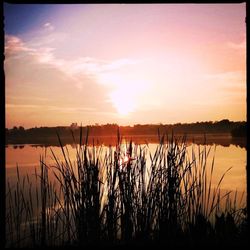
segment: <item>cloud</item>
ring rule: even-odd
[[[214,74],[205,75],[204,79],[208,81],[206,82],[215,87],[215,93],[222,93],[227,94],[229,93],[237,95],[238,94],[244,94],[245,91],[246,93],[246,73],[243,71],[227,71],[229,72],[225,72]]]
[[[12,36],[5,39],[9,41],[14,41],[15,47],[13,46],[10,48],[15,51],[15,56],[10,52],[6,58],[5,64],[6,86],[6,95],[8,101],[6,107],[8,110],[8,119],[12,118],[17,119],[16,113],[20,114],[18,119],[22,119],[21,114],[25,115],[31,113],[39,119],[46,116],[56,116],[66,114],[70,117],[76,116],[80,113],[82,118],[93,116],[100,117],[100,113],[109,111],[113,112],[115,110],[110,103],[106,103],[108,89],[97,82],[93,77],[88,77],[89,68],[91,64],[95,64],[97,69],[101,65],[109,62],[93,58],[81,57],[80,60],[74,59],[69,60],[58,58],[55,52],[55,48],[47,46],[36,46],[32,47],[29,41],[24,42],[21,38]],[[83,63],[82,68],[79,74],[74,68],[79,60]],[[46,113],[42,112],[46,109]]]
[[[227,47],[235,50],[242,51],[246,51],[246,35],[244,35],[244,37],[242,41],[240,43],[230,42],[227,43]]]
[[[229,48],[231,48],[237,50],[245,50],[246,48],[246,41],[241,41],[243,42],[239,43],[228,42],[228,44],[227,44]]]
[[[40,107],[39,105],[27,104],[6,104],[5,107],[8,108],[16,108],[14,109],[23,108],[29,108],[27,109],[34,108],[40,108]]]
[[[21,52],[34,52],[35,50],[26,46],[24,42],[19,38],[17,36],[7,35],[5,37],[5,55],[7,59],[10,56],[17,54]]]
[[[122,58],[124,59],[119,59],[114,61],[110,61],[99,59],[88,57],[82,57],[73,60],[63,61],[63,64],[68,66],[67,69],[70,74],[78,75],[83,73],[86,74],[90,76],[96,76],[100,74],[109,72],[121,69],[122,68],[131,65],[135,64],[139,61],[137,61],[130,59]],[[58,60],[56,60],[51,63],[55,64],[58,64]]]
[[[55,64],[53,63],[54,61],[54,56],[53,51],[55,50],[54,48],[46,47],[45,48],[41,48],[37,49],[31,53],[30,54],[36,57],[37,61],[40,63]]]
[[[212,74],[207,74],[203,76],[206,78],[206,79],[216,81],[224,84],[235,83],[240,83],[238,82],[244,83],[245,81],[245,72],[243,71],[229,71],[220,73]]]
[[[51,31],[52,31],[56,28],[49,22],[45,23],[43,26],[46,30]]]
[[[6,58],[10,58],[13,54],[17,54],[21,52],[27,52],[26,55],[33,56],[37,63],[44,64],[50,67],[55,68],[59,70],[73,80],[78,88],[81,88],[81,80],[86,76],[93,79],[101,84],[106,84],[106,75],[117,71],[131,65],[137,64],[140,61],[127,58],[122,58],[112,61],[104,60],[96,58],[88,57],[80,57],[75,59],[67,60],[55,56],[55,48],[47,46],[43,46],[40,43],[39,46],[32,46],[32,43],[27,42],[23,42],[19,37],[6,35],[6,44],[5,48],[6,54]],[[50,22],[43,25],[46,27],[50,27]],[[21,55],[25,56],[25,54]]]
[[[22,104],[8,103],[4,106],[7,108],[23,109],[28,108],[26,109],[35,108],[43,110],[45,109],[51,111],[68,112],[77,112],[75,113],[84,112],[89,112],[96,111],[96,109],[91,107],[66,107],[51,105],[44,105],[26,104]]]
[[[123,84],[128,85],[131,81],[125,80],[123,75],[118,71],[123,70],[127,67],[132,66],[139,63],[140,61],[128,58],[122,58],[115,60],[105,60],[97,58],[87,57],[81,57],[65,60],[67,59],[59,58],[55,55],[56,49],[52,47],[46,46],[31,47],[24,43],[19,39],[19,40],[23,47],[28,48],[25,50],[28,55],[33,56],[37,63],[46,65],[47,67],[54,68],[58,70],[67,78],[74,83],[77,88],[81,90],[85,84],[84,83],[86,78],[90,79],[98,84],[116,89],[119,85]],[[134,82],[133,80],[131,85],[135,85],[135,80]],[[136,82],[138,85],[138,79]]]
[[[207,85],[209,85],[212,90],[213,96],[214,97],[209,100],[211,101],[218,104],[218,103],[231,105],[234,103],[240,98],[245,101],[246,89],[246,75],[245,71],[227,71],[229,72],[225,72],[214,74],[205,75],[204,80],[207,80]]]
[[[8,98],[16,100],[30,100],[35,101],[33,100],[40,101],[48,101],[48,98],[42,97],[28,96],[22,97],[24,96],[13,96],[9,95]]]
[[[96,110],[95,108],[89,107],[69,107],[53,106],[47,106],[47,108],[51,111],[67,112],[71,113],[73,112],[77,113],[84,112],[92,112]]]
[[[56,48],[52,47],[51,44],[35,43],[31,40],[25,42],[18,37],[8,38],[9,44],[13,44],[16,46],[6,46],[13,49],[18,56],[19,53],[18,61],[10,61],[5,68],[12,74],[8,76],[13,78],[17,71],[20,72],[21,67],[27,74],[28,82],[34,82],[31,88],[38,88],[34,86],[40,84],[47,86],[48,82],[56,82],[50,86],[51,91],[63,82],[68,84],[63,86],[64,90],[72,88],[72,84],[83,93],[84,97],[85,107],[89,105],[98,108],[97,110],[88,109],[51,106],[44,106],[45,109],[52,112],[67,113],[90,113],[98,116],[100,111],[105,112],[109,109],[111,114],[117,109],[120,98],[124,97],[124,103],[129,98],[131,105],[135,102],[135,90],[139,89],[141,94],[146,86],[145,82],[141,83],[140,79],[134,79],[133,75],[127,75],[128,67],[132,67],[140,61],[129,58],[121,58],[114,60],[105,60],[97,58],[81,56],[77,58],[72,58],[66,59],[57,55]],[[127,95],[127,89],[133,87],[134,93],[130,93],[125,99],[124,95]],[[10,69],[15,65],[19,65],[19,69],[14,72]],[[96,99],[94,103],[92,99],[89,95],[90,93],[95,95]],[[74,87],[73,90],[67,90],[68,95],[76,89]],[[19,80],[25,81],[23,73]],[[7,58],[11,58],[13,54],[9,53]],[[44,26],[49,27],[49,23]],[[44,93],[49,91],[44,89]],[[35,108],[35,106],[30,106],[30,108]],[[74,102],[70,96],[71,102]],[[17,108],[26,108],[20,106]],[[10,108],[13,106],[6,106]],[[30,92],[32,90],[26,90]]]

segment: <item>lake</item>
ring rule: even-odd
[[[74,189],[73,194],[74,203],[67,207],[65,198],[68,191],[62,190],[54,174],[56,164],[52,151],[62,166],[64,163],[62,148],[55,146],[51,146],[24,144],[22,145],[7,145],[6,148],[7,211],[8,213],[6,227],[8,241],[12,244],[18,243],[20,236],[24,238],[27,245],[32,244],[28,241],[35,237],[35,231],[39,235],[40,225],[42,225],[43,218],[47,218],[52,235],[52,244],[61,245],[65,238],[73,237],[75,230],[77,230],[77,222],[79,218],[74,213],[74,206],[80,207],[78,190],[83,189]],[[196,204],[204,204],[203,209],[211,206],[212,199],[207,203],[202,201],[204,196],[199,196],[199,179],[205,180],[205,182],[208,187],[211,179],[212,190],[215,190],[221,178],[226,171],[231,168],[226,174],[220,186],[220,197],[228,197],[224,195],[231,191],[230,204],[235,204],[237,208],[244,208],[246,204],[246,162],[247,152],[245,147],[228,143],[207,145],[200,145],[188,141],[184,147],[180,147],[180,152],[184,151],[187,162],[197,162],[197,166],[202,166],[206,161],[207,180],[198,176],[203,172],[193,170],[189,172],[188,168],[184,167],[187,178],[182,178],[182,185],[185,179],[191,184],[185,192],[184,186],[181,186],[181,195],[179,200],[177,195],[175,200],[181,203],[194,201],[192,197],[201,197],[195,200],[195,204],[191,203],[187,206],[182,206],[180,214],[180,222],[184,221],[184,225],[188,225],[190,221],[189,212],[194,215],[197,207]],[[153,168],[158,166],[169,166],[164,163],[173,144],[167,144],[161,145],[151,142],[147,144],[137,141],[137,143],[133,142],[133,150],[131,156],[132,161],[136,161],[135,168],[135,173],[131,170],[133,174],[129,180],[130,183],[134,176],[137,181],[132,185],[138,191],[134,191],[132,202],[140,201],[137,203],[133,203],[138,213],[151,206],[151,201],[155,202],[153,206],[156,210],[156,217],[160,215],[159,197],[170,197],[169,189],[165,192],[163,187],[167,187],[164,181],[164,178],[168,178],[170,184],[171,179],[165,174],[163,179],[160,174],[164,174],[165,167],[161,168],[158,172],[153,172]],[[108,176],[112,176],[114,172],[114,160],[108,161],[103,165],[104,161],[100,160],[99,185],[103,195],[101,199],[99,195],[100,203],[97,214],[93,218],[100,216],[102,223],[107,223],[102,214],[108,213],[106,209],[111,205],[113,200],[115,200],[116,208],[114,214],[118,212],[123,201],[119,198],[120,193],[116,193],[118,198],[115,195],[111,200],[108,200],[108,194],[112,185]],[[126,183],[126,176],[127,171],[126,169],[129,164],[125,163],[129,144],[124,141],[120,145],[120,152],[123,152],[118,158],[119,173],[117,178],[124,184]],[[104,159],[107,155],[109,160],[114,158],[116,148],[114,145],[106,146],[96,147],[88,146],[88,156],[92,157],[95,153],[99,153],[100,159]],[[39,178],[40,170],[40,162],[41,156],[48,167],[48,174],[50,183],[46,192],[39,189],[43,185]],[[69,144],[62,147],[72,163],[73,171],[77,170],[76,157],[76,153],[79,149],[79,145],[75,146]],[[95,192],[91,188],[92,192],[87,191],[81,199],[84,204],[99,204],[94,197]],[[91,176],[84,182],[76,182],[79,184],[84,183],[82,187],[88,188],[90,187],[95,188]],[[137,172],[139,166],[145,166],[144,177]],[[65,236],[66,228],[71,228],[73,235],[69,236]],[[227,198],[222,199],[220,206],[227,207]],[[155,182],[149,186],[151,176],[156,176]],[[113,185],[121,191],[124,186],[122,185],[118,187],[116,180]],[[140,188],[139,184],[144,182],[139,178],[145,178],[145,185]],[[213,213],[211,216],[204,212],[214,223],[214,218]],[[116,237],[121,238],[121,233],[118,229]],[[154,158],[155,152],[161,151],[162,153]],[[140,165],[141,159],[145,159],[145,165]],[[120,225],[122,221],[117,219],[116,225]],[[18,185],[17,165],[20,180]],[[28,181],[29,185],[25,186],[23,180]],[[210,173],[212,166],[214,166],[212,177]],[[176,154],[175,154],[177,160],[182,158]],[[182,170],[178,171],[181,177],[183,173]],[[162,185],[162,191],[157,191],[161,186],[156,185]],[[147,218],[150,216],[145,213],[143,217]],[[196,168],[196,164],[192,164],[192,169]],[[154,187],[148,191],[147,186]],[[169,211],[176,211],[172,208],[168,208]],[[205,162],[203,157],[208,154]],[[193,173],[197,173],[197,183],[196,177]],[[154,223],[150,225],[154,229]],[[146,197],[142,196],[145,191]],[[176,167],[171,169],[172,173]],[[173,166],[181,167],[178,164]],[[145,152],[145,158],[142,156]],[[168,164],[171,160],[167,160]],[[204,187],[202,183],[200,187]]]
[[[233,167],[226,175],[220,188],[233,191],[238,190],[239,192],[246,191],[246,160],[247,152],[245,148],[231,144],[228,146],[216,145],[214,169],[212,184],[216,185],[223,174],[229,167]],[[24,175],[34,173],[34,168],[39,166],[39,160],[41,155],[47,154],[46,161],[47,165],[52,165],[55,163],[50,150],[54,152],[57,157],[62,160],[62,155],[61,148],[56,146],[47,147],[40,145],[8,145],[6,148],[6,180],[15,181],[16,177],[16,166],[19,166],[20,175]],[[208,165],[211,166],[214,154],[215,144],[206,146],[207,150],[211,148],[208,158]],[[76,148],[72,145],[66,145],[67,148],[69,152],[70,157],[74,162],[76,153]],[[148,149],[153,155],[157,146],[156,143],[148,143]],[[189,143],[187,148],[190,153],[192,148],[198,153],[198,145],[193,143]],[[103,147],[103,153],[107,149],[107,145]],[[204,149],[203,144],[199,148]],[[141,144],[142,147],[146,145]]]

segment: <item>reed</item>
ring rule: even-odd
[[[233,191],[222,195],[220,189],[221,184],[228,170],[222,175],[216,187],[211,186],[215,161],[209,166],[207,160],[212,147],[198,147],[198,154],[194,148],[188,153],[185,137],[177,138],[172,134],[159,136],[159,143],[154,153],[149,152],[148,145],[134,145],[132,140],[124,143],[118,129],[116,147],[109,147],[105,149],[88,141],[89,129],[84,139],[81,129],[78,144],[72,131],[72,136],[76,146],[75,160],[73,161],[66,146],[64,147],[58,133],[58,137],[62,156],[60,160],[51,149],[54,164],[49,166],[46,162],[46,155],[40,159],[40,169],[34,173],[35,181],[31,181],[29,174],[21,179],[17,168],[17,181],[15,186],[11,186],[10,182],[7,183],[6,204],[6,215],[7,247],[42,246],[77,246],[106,244],[110,245],[139,244],[143,245],[162,243],[174,245],[185,244],[194,245],[201,240],[216,244],[227,244],[230,239],[240,239],[244,232],[244,224],[247,217],[243,203],[241,207],[237,207],[237,191],[232,198]]]

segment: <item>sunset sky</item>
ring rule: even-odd
[[[246,44],[245,3],[240,4],[128,4],[46,5],[4,4],[5,28],[5,57],[6,113],[6,127],[25,126],[23,127],[69,125],[73,122],[88,124],[96,124],[117,123],[121,125],[127,125],[151,123],[166,123],[228,120],[239,121],[246,120]]]

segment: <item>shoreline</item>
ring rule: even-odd
[[[230,146],[231,144],[242,147],[246,148],[246,137],[232,137],[230,133],[210,133],[206,134],[196,133],[186,134],[186,143],[192,143],[206,145],[211,145],[216,144],[224,146]],[[21,145],[42,146],[60,146],[57,136],[42,136],[38,137],[34,136],[29,136],[27,137],[19,137],[14,139],[10,139],[6,138],[6,142],[5,147],[12,145],[23,146]],[[144,134],[139,135],[122,135],[120,139],[125,139],[127,142],[131,140],[136,144],[159,143],[159,136],[154,134]],[[111,146],[115,146],[117,142],[117,135],[89,135],[88,140],[88,144]],[[74,142],[72,136],[60,136],[61,141],[63,146],[70,144],[79,144],[80,140],[76,137]],[[173,136],[181,140],[184,134],[185,133],[177,133]],[[86,137],[82,137],[82,143],[85,143]]]

